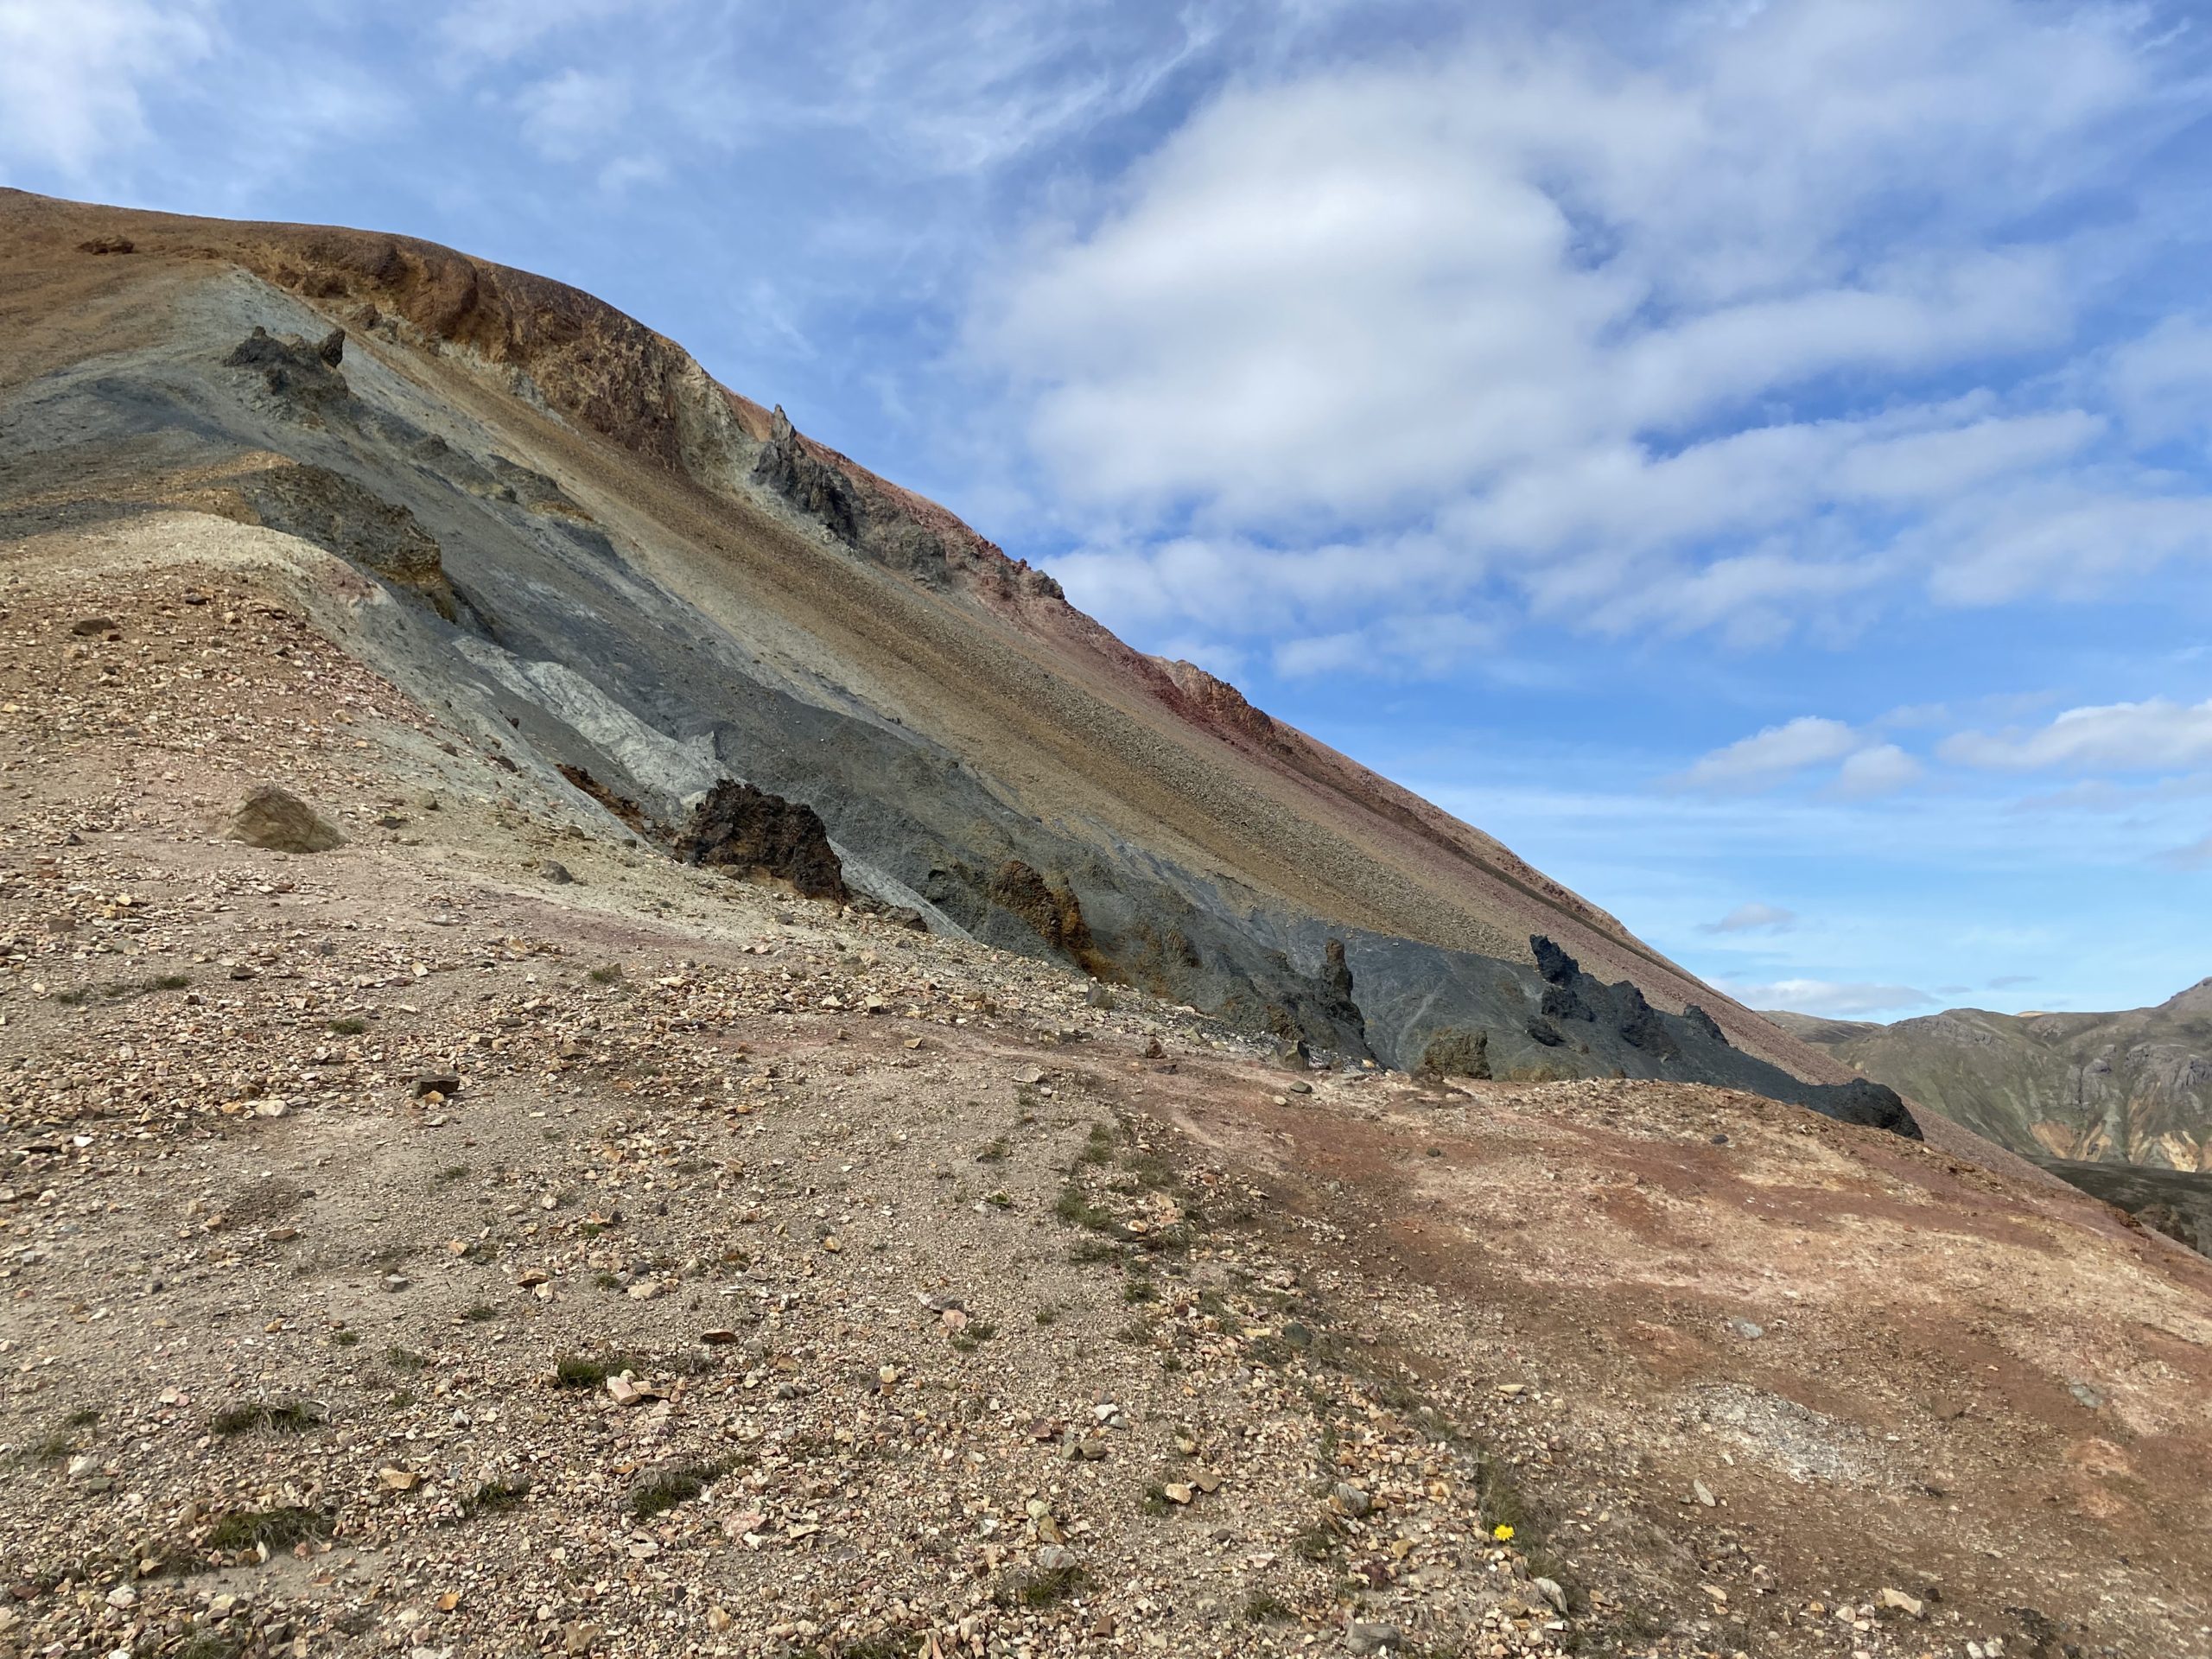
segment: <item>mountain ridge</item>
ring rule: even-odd
[[[1149,658],[1068,604],[1055,584],[932,504],[797,431],[781,411],[721,386],[677,343],[572,287],[410,238],[365,232],[186,219],[4,194],[14,332],[0,374],[16,477],[0,476],[0,511],[19,525],[207,501],[244,520],[298,529],[418,596],[450,589],[455,616],[377,618],[378,667],[429,697],[467,706],[515,763],[571,768],[671,826],[720,776],[738,777],[818,810],[867,894],[988,941],[1054,956],[1292,1041],[1414,1066],[1445,1036],[1479,1037],[1498,1076],[1664,1076],[1716,1081],[1811,1103],[1853,1082],[1851,1071],[1719,995],[1486,835],[1265,713],[1203,670]],[[1599,983],[1630,988],[1562,1033],[1545,1019],[1532,936],[1554,940]],[[389,549],[364,546],[362,497],[413,524],[438,552],[400,569]],[[245,457],[276,454],[315,511],[271,510],[267,486],[239,483]],[[245,399],[220,372],[256,330],[290,340]],[[316,369],[305,342],[333,330],[338,362]],[[1357,1006],[1338,994],[1340,957]]]
[[[1884,1025],[1770,1011],[1766,1017],[1877,1080],[2026,1157],[2070,1163],[2130,1163],[2192,1173],[2212,1166],[2212,976],[2150,1007],[2106,1013],[2036,1012],[2011,1014],[1963,1007]]]

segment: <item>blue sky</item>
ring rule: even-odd
[[[1758,1004],[1886,1019],[1961,1001],[2003,1009],[2126,1007],[2164,999],[2212,967],[2212,296],[2204,284],[2212,148],[2212,19],[2196,5],[1828,0],[1468,8],[1393,3],[805,4],[751,0],[466,0],[436,8],[318,0],[0,0],[0,178],[29,189],[219,215],[332,221],[408,232],[575,282],[679,339],[721,378],[883,473],[941,499],[1141,646],[1204,663],[1262,703],[1488,829],[1700,973]]]

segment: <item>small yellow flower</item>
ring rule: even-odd
[[[1492,1535],[1495,1540],[1501,1542],[1510,1542],[1515,1535],[1515,1529],[1510,1524],[1500,1523],[1493,1528]]]

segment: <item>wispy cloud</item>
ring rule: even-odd
[[[1731,995],[1754,1008],[1776,1009],[1838,1018],[1866,1018],[1931,1007],[1936,1000],[1924,991],[1909,986],[1859,982],[1840,982],[1809,978],[1789,978],[1765,983],[1729,985]]]
[[[1757,902],[1748,902],[1738,906],[1714,921],[1700,925],[1700,931],[1713,934],[1731,934],[1757,931],[1777,932],[1785,931],[1794,925],[1797,918],[1796,912],[1785,908]]]
[[[220,37],[213,0],[73,0],[50,5],[35,0],[8,0],[0,5],[0,165],[41,162],[80,177],[106,156],[142,143],[149,135],[142,98],[149,86],[183,80],[218,49]]]
[[[1937,752],[1945,759],[1968,766],[2013,772],[2060,767],[2085,772],[2169,772],[2212,765],[2212,700],[2189,707],[2163,698],[2069,709],[2041,728],[1994,734],[1965,731],[1943,741]]]
[[[2193,842],[2175,848],[2158,855],[2158,862],[2176,869],[2192,871],[2212,868],[2212,831]]]

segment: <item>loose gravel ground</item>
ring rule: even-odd
[[[1893,1656],[2205,1653],[2208,1274],[2096,1207],[1748,1096],[1665,1084],[1507,1086],[1283,1066],[1180,1011],[1033,963],[663,862],[582,798],[543,798],[344,655],[276,580],[196,565],[92,576],[0,556],[0,1654],[827,1655],[1751,1653]],[[226,838],[226,814],[257,783],[293,790],[346,836],[335,851],[289,856]]]

